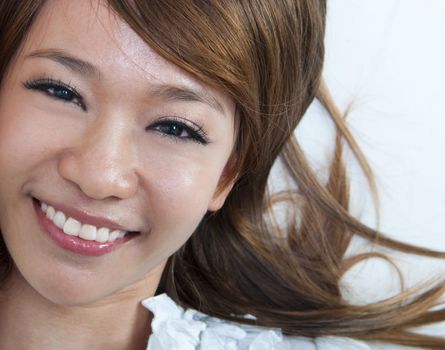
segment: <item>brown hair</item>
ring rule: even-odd
[[[345,259],[344,254],[353,235],[359,235],[381,245],[406,252],[444,258],[445,254],[391,240],[357,221],[348,211],[348,183],[342,159],[342,148],[344,143],[352,150],[362,166],[375,192],[371,171],[321,79],[324,54],[324,37],[326,2],[322,0],[190,0],[186,1],[108,0],[109,6],[133,28],[148,45],[162,56],[205,82],[230,94],[236,103],[239,120],[238,135],[233,157],[234,165],[223,187],[236,178],[235,185],[221,210],[206,215],[189,241],[171,257],[157,292],[165,291],[178,302],[217,317],[282,329],[285,333],[313,337],[324,335],[339,335],[370,340],[379,340],[434,349],[445,349],[445,340],[410,332],[408,328],[445,320],[443,311],[430,311],[445,289],[442,283],[428,289],[406,292],[387,300],[363,306],[349,305],[340,294],[339,282],[344,271],[355,263],[373,255],[365,254]],[[330,175],[326,184],[321,183],[310,167],[293,133],[313,98],[318,98],[329,113],[337,128],[336,148],[330,166]],[[0,85],[7,68],[23,41],[44,0],[23,0],[0,2]],[[267,186],[270,171],[277,158],[281,159],[285,169],[296,188],[270,196]],[[282,229],[277,223],[270,208],[279,201],[287,202],[297,212]],[[0,277],[5,280],[12,262],[2,243]],[[255,314],[257,321],[249,321],[232,315]]]

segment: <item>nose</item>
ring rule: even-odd
[[[134,148],[129,136],[126,136],[125,128],[119,127],[114,128],[101,125],[94,125],[89,128],[77,142],[72,147],[68,147],[59,158],[58,165],[58,170],[60,175],[67,180],[73,183],[88,197],[99,200],[113,197],[115,198],[124,199],[132,197],[137,191],[139,181],[136,171]]]

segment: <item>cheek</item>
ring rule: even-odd
[[[29,174],[33,164],[44,152],[40,146],[50,139],[45,135],[42,136],[40,132],[40,125],[32,121],[32,116],[37,115],[18,98],[16,98],[12,92],[8,94],[6,85],[0,94],[0,189],[0,193],[2,197],[9,193],[9,189],[13,188],[15,183],[20,183],[25,173]]]
[[[36,125],[32,126],[33,123],[26,119],[25,114],[8,114],[6,115],[0,111],[0,149],[2,168],[6,167],[10,170],[14,169],[19,165],[30,164],[31,159],[35,159],[44,152],[45,140],[48,140],[47,135],[41,133],[36,130]]]
[[[183,217],[185,222],[193,219],[191,218],[201,217],[206,213],[207,209],[217,185],[219,177],[219,169],[215,169],[205,164],[189,164],[173,169],[164,168],[156,174],[156,180],[152,182],[152,186],[156,186],[156,188],[148,192],[153,194],[150,199],[151,205],[157,212],[157,217]]]
[[[40,160],[48,156],[67,135],[59,131],[69,128],[69,130],[75,130],[72,125],[65,126],[55,122],[55,118],[51,118],[48,113],[38,108],[34,107],[23,98],[23,93],[14,90],[14,86],[8,94],[7,85],[0,94],[0,170],[3,174],[6,170],[10,176],[19,175],[20,171],[29,170]]]
[[[215,161],[218,157],[205,159],[201,158],[197,161],[174,158],[170,156],[169,161],[159,159],[151,164],[157,165],[155,170],[145,176],[143,186],[145,188],[149,220],[152,226],[154,239],[164,241],[168,245],[174,246],[177,250],[193,232],[207,211],[216,189],[221,172],[225,162],[225,158],[221,157],[219,161]],[[156,232],[162,233],[157,236]]]

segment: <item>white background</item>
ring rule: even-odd
[[[380,229],[392,237],[402,241],[438,250],[445,250],[445,0],[328,0],[328,20],[327,25],[325,78],[337,103],[343,111],[352,105],[348,120],[354,135],[368,159],[376,175],[380,197]],[[400,288],[395,270],[381,260],[372,259],[353,268],[345,278],[345,293],[353,302],[364,303],[383,298],[397,292]],[[297,134],[314,167],[322,173],[332,147],[332,124],[317,104],[313,104],[297,129]],[[445,278],[445,260],[426,259],[402,254],[391,254],[402,269],[409,286],[433,276]],[[370,226],[376,227],[374,209],[365,181],[355,163],[349,159],[348,163],[352,184],[352,213]],[[349,253],[369,248],[366,243],[356,239]],[[445,325],[427,329],[431,333],[445,335]]]

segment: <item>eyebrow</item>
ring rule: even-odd
[[[216,98],[209,94],[203,89],[191,89],[187,87],[180,87],[169,85],[164,85],[162,84],[150,89],[150,95],[160,97],[173,102],[177,101],[194,102],[198,102],[209,105],[211,108],[224,115],[226,114],[222,105]]]
[[[72,71],[81,75],[89,77],[94,77],[98,78],[101,76],[101,72],[97,67],[90,63],[81,59],[68,54],[60,50],[54,49],[46,49],[42,50],[38,50],[34,51],[26,57],[33,58],[46,58],[63,65],[68,68]]]
[[[179,87],[167,84],[161,84],[149,89],[151,95],[163,98],[170,101],[198,102],[209,105],[210,107],[224,115],[226,115],[225,111],[222,105],[215,97],[208,93],[203,89],[195,89],[182,86]],[[100,78],[102,74],[99,68],[91,63],[60,50],[56,49],[41,49],[32,52],[25,58],[44,58],[49,59],[66,67],[75,73],[91,78]]]

